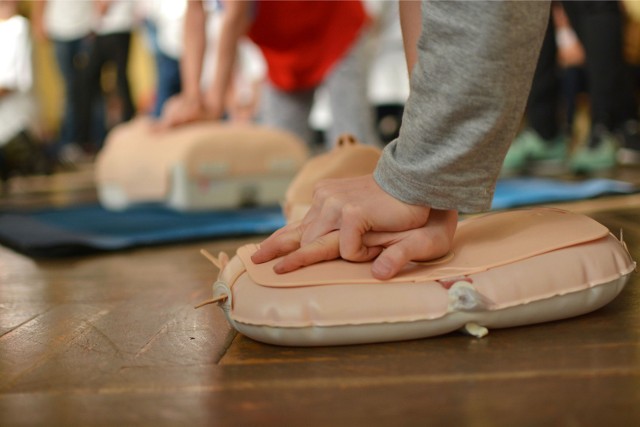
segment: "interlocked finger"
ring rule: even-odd
[[[305,266],[315,264],[319,262],[331,260],[339,258],[339,238],[338,231],[333,231],[305,245],[290,253],[274,266],[274,271],[279,274],[289,272]]]
[[[260,244],[260,248],[253,254],[251,258],[254,263],[263,263],[288,254],[300,248],[300,244],[303,227],[298,223],[288,225],[277,231]]]

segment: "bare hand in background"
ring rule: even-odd
[[[163,108],[161,117],[157,120],[157,129],[164,130],[180,126],[189,123],[208,119],[205,109],[200,99],[196,97],[187,96],[183,94],[179,94],[168,99]]]

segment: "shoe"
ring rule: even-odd
[[[88,154],[86,150],[78,144],[74,143],[68,143],[55,151],[54,156],[57,166],[63,170],[68,171],[72,171],[80,169],[83,165],[87,165],[93,162],[94,158],[92,155]]]
[[[629,120],[620,127],[617,132],[621,145],[617,153],[617,159],[620,164],[627,165],[635,165],[640,164],[640,124],[635,120]]]
[[[507,154],[503,163],[501,174],[503,176],[512,176],[530,172],[542,174],[554,174],[563,172],[567,154],[567,140],[563,134],[551,140],[546,140],[539,136],[538,133],[531,129],[527,129],[520,133],[514,141]]]
[[[570,160],[570,167],[573,172],[579,174],[593,174],[607,171],[616,167],[616,158],[618,146],[616,138],[610,133],[602,128],[594,129],[586,142],[579,147]]]
[[[51,163],[45,154],[44,150],[28,133],[23,131],[18,134],[7,143],[0,147],[0,179],[7,182],[12,176],[17,175],[25,176],[32,175],[41,175],[50,174],[52,171]]]

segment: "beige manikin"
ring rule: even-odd
[[[588,217],[557,209],[534,208],[487,214],[461,221],[453,241],[452,251],[441,259],[425,263],[411,263],[395,278],[383,282],[371,277],[371,262],[359,263],[336,260],[314,265],[283,275],[274,274],[273,267],[277,260],[257,265],[249,259],[258,247],[254,244],[243,246],[231,260],[223,253],[217,258],[207,255],[221,271],[213,287],[214,296],[234,328],[253,339],[273,344],[302,346],[335,345],[392,341],[430,337],[461,329],[480,338],[491,328],[503,328],[569,318],[596,310],[613,300],[623,289],[635,265],[622,239],[618,240],[602,225]],[[350,138],[344,138],[333,151],[308,162],[289,188],[284,208],[290,220],[299,219],[309,206],[315,181],[326,178],[361,175],[372,172],[380,151],[358,144]]]

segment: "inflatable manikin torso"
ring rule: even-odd
[[[245,204],[270,205],[281,203],[290,182],[308,157],[307,148],[303,142],[290,133],[253,124],[195,123],[162,132],[153,130],[149,119],[137,119],[117,127],[112,131],[96,161],[96,181],[100,203],[108,209],[120,210],[137,203],[152,202],[165,202],[168,206],[181,210],[237,208]]]
[[[393,279],[383,282],[371,277],[371,263],[353,263],[339,259],[310,266],[280,276],[272,271],[277,260],[255,265],[250,258],[258,245],[244,245],[230,261],[224,254],[212,260],[221,270],[212,290],[233,328],[251,338],[271,344],[304,346],[337,345],[393,341],[429,337],[461,329],[481,338],[491,328],[503,328],[562,319],[587,313],[607,304],[621,292],[635,266],[624,244],[609,233],[606,227],[585,216],[550,208],[533,208],[478,216],[460,222],[449,254],[441,259],[423,263],[410,263]],[[298,176],[293,183],[305,182],[301,187],[312,188],[307,177]],[[304,167],[300,174],[315,174]],[[346,165],[342,171],[352,169]]]
[[[310,159],[303,167],[291,183],[286,193],[283,209],[288,222],[293,222],[303,218],[311,205],[315,183],[323,179],[334,178],[345,178],[361,176],[373,172],[382,152],[374,146],[359,144],[352,135],[343,135],[338,140],[335,148],[328,152]]]

